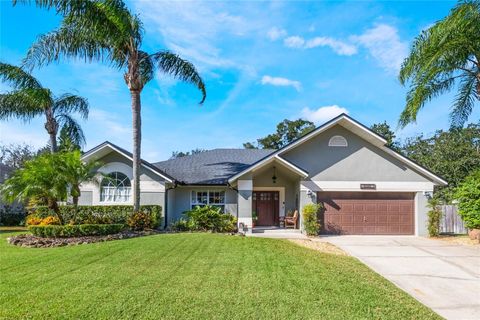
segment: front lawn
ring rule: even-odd
[[[42,319],[218,319],[323,319],[434,319],[438,317],[434,313],[351,257],[326,254],[299,246],[287,241],[271,239],[249,238],[210,234],[170,234],[70,247],[43,249],[19,248],[6,243],[7,234],[0,234],[0,318],[11,319],[25,318]]]

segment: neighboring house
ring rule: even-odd
[[[295,210],[301,211],[304,205],[310,203],[323,203],[321,218],[324,233],[359,234],[427,234],[427,201],[436,185],[447,185],[446,181],[412,161],[385,146],[386,140],[347,115],[342,114],[279,150],[231,149],[217,149],[175,159],[154,163],[142,162],[141,184],[141,204],[158,204],[163,207],[167,225],[182,217],[183,212],[197,205],[209,204],[221,207],[224,211],[237,216],[238,222],[252,229],[252,212],[256,212],[259,226],[277,226],[280,217]],[[132,154],[108,141],[83,154],[84,161],[95,159],[106,163],[100,170],[116,179],[116,184],[110,179],[104,180],[101,185],[87,184],[83,186],[80,201],[83,205],[132,204]]]

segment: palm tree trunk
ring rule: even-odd
[[[140,91],[136,90],[131,90],[132,123],[133,141],[133,203],[133,207],[134,211],[138,211],[140,207],[140,175],[141,153],[141,108]]]
[[[53,114],[53,112],[52,108],[47,108],[45,111],[46,120],[45,127],[49,135],[50,139],[50,145],[51,153],[55,153],[57,150],[57,142],[56,138],[58,129],[58,124]]]

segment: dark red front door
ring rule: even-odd
[[[278,225],[279,205],[279,192],[273,191],[253,191],[252,207],[253,206],[252,210],[256,212],[258,219],[256,224],[259,226],[271,226]]]

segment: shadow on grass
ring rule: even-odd
[[[21,226],[0,226],[0,234],[5,233],[18,232],[23,231],[27,231],[29,230],[25,227]]]

